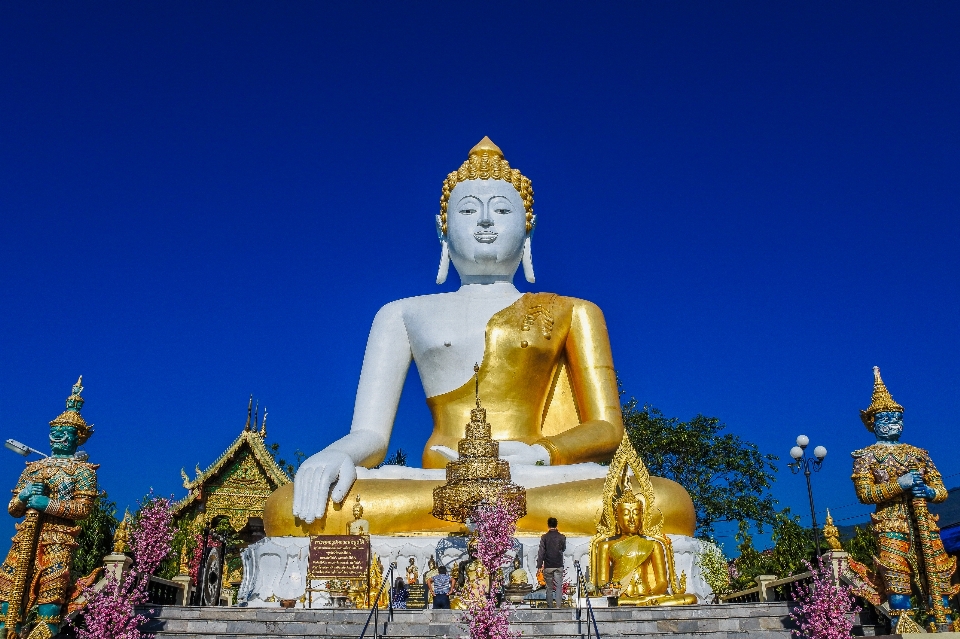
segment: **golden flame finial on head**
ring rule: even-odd
[[[85,401],[81,396],[83,389],[81,375],[75,385],[73,385],[71,394],[66,401],[66,410],[53,420],[49,422],[50,426],[67,426],[72,427],[76,430],[78,438],[78,445],[85,443],[93,433],[93,426],[86,423],[80,413]]]
[[[470,150],[469,156],[488,154],[492,157],[504,158],[502,151],[488,136],[484,136],[482,140]]]
[[[498,179],[511,183],[520,195],[526,214],[526,232],[530,234],[535,226],[535,217],[533,213],[533,191],[531,181],[518,170],[511,167],[504,157],[502,150],[485,135],[482,140],[471,149],[467,159],[457,171],[451,172],[443,182],[440,206],[439,232],[442,237],[447,234],[447,212],[450,195],[458,183],[477,179]]]
[[[620,498],[616,500],[615,507],[616,509],[623,505],[640,504],[641,502],[637,497],[633,491],[628,480],[623,491],[620,496]]]
[[[860,411],[862,420],[865,426],[872,432],[874,429],[874,418],[877,413],[886,412],[903,412],[904,408],[894,400],[885,385],[880,374],[880,370],[878,366],[874,366],[874,387],[870,406],[865,410]]]

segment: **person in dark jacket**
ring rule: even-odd
[[[537,559],[537,569],[542,570],[546,587],[546,601],[549,608],[561,607],[562,601],[563,575],[563,554],[566,548],[566,537],[557,531],[558,523],[557,518],[551,517],[547,520],[548,532],[541,536]]]

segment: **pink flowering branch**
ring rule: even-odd
[[[798,586],[794,588],[794,596],[797,604],[791,613],[792,618],[800,629],[791,631],[798,637],[809,639],[848,639],[851,635],[854,622],[854,614],[860,611],[854,597],[846,586],[835,581],[830,562],[820,561],[816,568],[805,562],[806,567],[812,574],[812,582],[806,586]]]
[[[153,635],[145,635],[138,629],[148,618],[135,612],[135,608],[149,602],[148,587],[150,578],[170,552],[175,529],[173,525],[170,500],[163,498],[154,498],[150,495],[131,531],[131,546],[134,556],[134,567],[119,582],[112,574],[108,575],[105,587],[98,592],[88,588],[84,592],[87,603],[80,617],[80,623],[70,622],[74,626],[78,639],[143,639]]]
[[[472,513],[471,520],[475,525],[474,536],[476,543],[475,555],[491,577],[496,576],[503,565],[506,554],[512,548],[519,512],[513,503],[501,500],[496,502],[480,504]],[[521,633],[509,629],[509,606],[497,607],[496,600],[496,590],[492,587],[485,591],[481,589],[467,593],[467,608],[463,621],[468,628],[471,639],[519,639]]]

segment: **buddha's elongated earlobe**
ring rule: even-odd
[[[531,239],[528,235],[524,241],[522,257],[522,263],[526,281],[530,283],[535,283],[535,275],[532,260]]]
[[[446,281],[448,274],[450,261],[448,244],[446,239],[441,239],[441,257],[436,282],[438,285],[442,284]]]

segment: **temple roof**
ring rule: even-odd
[[[255,516],[259,510],[262,514],[262,505],[269,493],[277,488],[290,482],[290,478],[278,464],[264,443],[266,435],[266,411],[261,425],[257,423],[258,419],[254,416],[251,426],[252,398],[246,423],[242,432],[216,460],[204,470],[196,469],[196,475],[192,480],[182,468],[183,487],[188,490],[188,494],[173,506],[174,515],[180,514],[201,498],[207,499],[207,517],[222,515],[230,516],[233,527],[239,530],[249,516]]]

